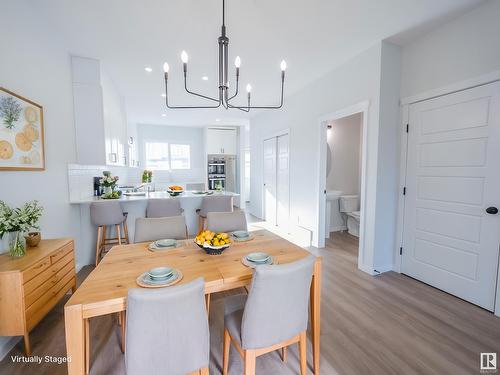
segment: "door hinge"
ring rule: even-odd
[[[403,249],[403,247],[400,247],[400,251],[399,254],[402,255]]]
[[[324,194],[328,193],[327,192],[326,188],[324,191]]]
[[[403,195],[406,195],[406,187],[403,187]]]
[[[409,133],[409,123],[407,123],[406,126],[406,132]]]

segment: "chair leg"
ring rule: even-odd
[[[210,311],[210,306],[211,296],[210,294],[206,294],[205,297],[207,313],[208,316]]]
[[[281,356],[282,362],[286,362],[287,360],[287,348],[286,346],[282,348],[281,349]]]
[[[224,331],[223,352],[223,375],[227,375],[228,373],[229,354],[230,348],[230,343],[231,339],[229,333],[226,328]]]
[[[90,370],[90,319],[85,319],[85,368],[86,374],[89,374]]]
[[[244,350],[244,375],[255,375],[256,355],[255,350]]]
[[[122,311],[118,314],[120,314],[122,323],[121,326],[121,349],[122,353],[125,353],[125,347],[126,339],[125,341],[126,331],[126,312],[124,311]]]
[[[307,373],[307,359],[306,355],[307,349],[307,344],[306,331],[305,331],[300,334],[299,346],[300,358],[300,371],[301,375],[306,375]]]
[[[98,264],[100,259],[101,241],[102,232],[102,228],[100,225],[98,228],[97,236],[96,253],[95,266],[97,267]]]
[[[202,216],[198,216],[199,220],[198,219],[199,223],[198,233],[202,232],[204,229],[204,218]]]
[[[121,226],[119,223],[117,226],[116,224],[116,229],[117,235],[118,245],[121,245],[122,244],[121,231]]]

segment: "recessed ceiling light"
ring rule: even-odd
[[[208,77],[207,76],[203,76],[202,79],[202,80],[207,81],[208,79]]]
[[[163,93],[160,95],[165,98],[167,96],[165,95],[167,94]]]
[[[145,71],[149,73],[152,72],[153,69],[151,67],[147,66],[144,68]]]
[[[218,118],[215,119],[216,122],[220,122],[220,119]]]
[[[160,116],[165,117],[166,117],[166,114],[163,114]]]

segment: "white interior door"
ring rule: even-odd
[[[408,150],[402,264],[402,272],[406,274],[489,310],[494,309],[500,238],[500,217],[493,207],[500,208],[500,83],[494,83],[410,105],[409,113]]]
[[[264,219],[270,223],[276,226],[277,209],[276,188],[277,180],[276,165],[277,158],[276,160],[277,141],[276,137],[273,137],[264,141],[263,154],[264,152],[264,164],[263,179],[264,187],[263,191],[264,195]]]
[[[277,181],[276,185],[277,195],[277,226],[288,232],[289,226],[289,152],[289,135],[287,134],[277,137]]]

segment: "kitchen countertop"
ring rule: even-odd
[[[163,191],[161,192],[154,192],[146,193],[146,195],[133,196],[129,196],[123,195],[118,199],[101,199],[100,197],[92,196],[82,198],[75,200],[70,201],[71,204],[86,204],[94,202],[119,201],[117,202],[129,202],[142,201],[152,199],[180,199],[201,198],[207,196],[220,196],[220,195],[237,197],[241,194],[230,192],[215,192],[211,195],[195,194],[191,191],[185,191],[178,196],[174,197],[170,196],[168,192]]]

